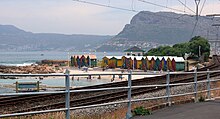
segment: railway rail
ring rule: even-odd
[[[4,109],[5,106],[11,106],[11,109],[6,111],[12,113],[42,110],[47,109],[61,108],[65,107],[64,96],[65,95],[57,94],[48,94],[46,95],[39,95],[17,96],[4,98],[0,98],[0,109]],[[86,92],[76,93],[78,92],[71,93],[71,102],[70,100],[71,107],[83,106],[93,104],[97,104],[106,102],[110,102],[115,100],[123,98],[127,98],[127,89],[119,89],[121,90],[100,91],[90,92]],[[145,78],[136,80],[132,80],[132,86],[152,84],[165,84],[166,82],[166,75],[162,75],[162,76],[153,77],[149,78]],[[193,81],[194,77],[192,74],[183,74],[185,75],[179,74],[174,74],[170,76],[170,83],[182,83],[186,82]],[[121,82],[113,83],[100,85],[84,87],[82,88],[77,88],[74,90],[89,89],[105,88],[112,87],[122,87],[127,86],[127,81],[123,81]],[[212,63],[206,67],[197,70],[200,71],[205,71],[208,69],[212,70],[216,70],[220,69],[220,57],[218,56],[213,56],[213,63]],[[158,88],[138,88],[132,89],[132,96],[155,91],[163,89],[162,87]],[[13,108],[13,105],[20,106],[22,105],[20,104],[30,104],[33,103],[31,106],[22,108]],[[202,80],[206,79],[206,74],[198,74],[197,78],[198,80]],[[210,77],[214,77],[219,75],[220,73],[210,73]],[[55,100],[50,102],[52,103],[46,103],[48,99],[49,100],[53,99]],[[37,102],[42,101],[42,104]]]

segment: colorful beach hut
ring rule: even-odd
[[[155,71],[158,71],[159,69],[160,61],[161,60],[157,57],[155,61],[154,68]]]
[[[168,69],[168,61],[167,61],[169,57],[168,56],[164,56],[164,71],[167,71]]]
[[[109,68],[116,68],[117,66],[117,58],[116,58],[113,56],[110,60]]]
[[[176,71],[184,71],[185,69],[185,59],[184,61],[183,57],[176,57],[175,60],[176,64],[175,62],[176,66]]]
[[[79,68],[84,66],[91,67],[96,67],[97,65],[97,59],[95,55],[75,55],[71,56],[71,62],[72,66],[77,67]]]
[[[146,66],[147,70],[150,70],[150,60],[148,56],[145,58],[146,62]]]
[[[146,65],[146,61],[144,57],[142,57],[141,62],[141,69],[145,71],[147,70]]]
[[[126,58],[126,67],[127,69],[131,69],[132,65],[131,67],[131,62],[132,62],[131,58]]]
[[[170,57],[168,57],[167,60],[167,69],[170,71],[172,71],[172,63]]]
[[[154,70],[155,60],[153,56],[150,61],[150,70]]]
[[[135,56],[133,60],[134,64],[133,62],[134,67],[133,65],[134,69],[135,69],[139,68],[137,67],[138,63],[137,65],[137,60]]]
[[[114,57],[116,61],[116,66],[117,68],[121,68],[123,64],[122,60],[122,56],[114,56]]]
[[[77,61],[75,56],[71,56],[71,66],[76,67],[77,67]]]
[[[86,60],[84,55],[83,54],[80,58],[81,67],[86,66]]]
[[[108,66],[110,68],[116,68],[116,66],[114,60],[110,60]]]
[[[166,69],[165,63],[166,65],[165,61],[166,63],[166,61],[164,57],[163,56],[160,62],[160,64],[159,68],[160,66],[159,70],[161,70],[165,71]]]
[[[86,65],[90,67],[91,67],[91,60],[89,56],[87,56],[86,61]]]
[[[136,56],[137,64],[137,69],[142,69],[142,58],[144,58],[144,56]]]
[[[176,71],[176,63],[174,57],[171,62],[172,62],[172,71]]]
[[[102,64],[106,64],[110,68],[116,68],[133,69],[134,66],[134,69],[151,70],[156,70],[154,71],[162,70],[167,71],[165,70],[176,71],[180,71],[183,69],[184,71],[184,60],[182,57],[172,56],[166,56],[162,57],[158,56],[159,57],[151,56],[113,56],[105,56],[104,58],[103,56],[103,60]],[[84,64],[89,65],[90,61],[90,57],[87,57]],[[83,59],[82,58],[80,62],[83,62],[79,65],[84,65]],[[76,57],[77,66],[78,65],[78,61]],[[73,62],[74,64],[74,59]]]
[[[109,63],[109,57],[105,56],[104,58],[103,56],[103,61],[107,66]]]
[[[126,61],[126,57],[124,55],[122,58],[122,68],[126,69],[127,67]]]

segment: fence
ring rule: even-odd
[[[128,86],[124,87],[104,88],[94,89],[74,90],[70,90],[70,76],[89,76],[94,75],[98,76],[103,75],[119,75],[115,73],[109,74],[69,74],[68,69],[65,74],[0,74],[0,77],[9,76],[19,76],[17,77],[23,76],[21,77],[28,76],[64,76],[65,78],[65,91],[58,91],[42,92],[38,92],[18,93],[12,93],[0,94],[0,96],[13,96],[28,95],[39,94],[37,95],[44,94],[60,94],[65,93],[65,108],[54,109],[50,110],[37,111],[9,114],[4,114],[0,115],[0,118],[7,117],[19,116],[37,114],[55,112],[61,111],[65,111],[66,113],[65,112],[66,119],[70,119],[70,110],[73,110],[87,108],[102,106],[117,104],[126,103],[128,104],[128,109],[126,115],[126,119],[128,119],[132,117],[131,108],[131,103],[134,102],[150,100],[162,99],[166,99],[167,103],[171,106],[170,98],[179,96],[192,95],[194,94],[195,98],[195,103],[197,100],[197,94],[203,92],[207,92],[208,98],[209,100],[211,97],[211,91],[218,90],[220,90],[220,88],[212,88],[211,90],[210,83],[212,82],[219,81],[220,79],[211,80],[210,77],[210,73],[220,73],[220,71],[212,71],[206,70],[208,71],[197,72],[196,70],[193,72],[171,72],[161,73],[162,75],[166,75],[166,84],[154,85],[150,85],[132,86],[132,75],[148,75],[145,73],[131,73],[133,72],[125,73],[121,73],[120,75],[127,75],[128,77]],[[110,90],[114,90],[116,89],[128,89],[128,96],[127,100],[121,101],[111,102],[107,103],[90,105],[86,106],[74,107],[70,107],[70,93],[73,92],[97,91]],[[142,87],[166,87],[166,95],[164,96],[150,98],[138,99],[131,99],[131,89],[134,88],[140,88]],[[172,74],[190,74],[194,75],[194,80],[193,82],[183,83],[170,83],[170,75]],[[188,84],[193,84],[194,86],[194,92],[180,94],[172,95],[170,93],[170,87],[173,86],[190,85]],[[206,90],[198,91],[197,89],[197,85],[200,83],[207,83],[207,88]],[[201,74],[202,73],[206,73],[207,75],[207,80],[197,81],[197,74]],[[154,74],[156,73],[151,73]]]

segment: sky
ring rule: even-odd
[[[77,1],[71,0],[0,0],[0,25],[13,25],[17,27],[26,31],[37,33],[51,33],[74,34],[80,34],[103,35],[115,35],[122,31],[125,25],[129,23],[133,16],[139,12],[135,12],[122,10],[83,3]],[[150,11],[154,12],[163,11],[169,11],[173,12],[191,14],[196,14],[191,11],[195,11],[195,0],[131,0],[82,0],[84,1],[91,2],[108,6],[112,6],[122,8],[139,11]],[[220,0],[205,0],[201,0],[199,6],[200,12],[204,1],[205,3],[201,13],[203,15],[218,13],[220,14]],[[158,6],[141,2],[139,1],[146,1],[161,5],[165,7],[158,7]],[[184,7],[185,6],[179,2],[186,3],[188,8]],[[167,7],[177,9],[179,10],[173,10],[165,8]]]

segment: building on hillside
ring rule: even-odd
[[[125,54],[125,55],[130,56],[143,56],[145,51],[136,46],[133,47],[126,50],[124,50]]]
[[[80,68],[84,66],[89,67],[96,67],[97,65],[97,59],[96,55],[92,55],[88,54],[90,55],[75,55],[71,56],[71,66]]]

